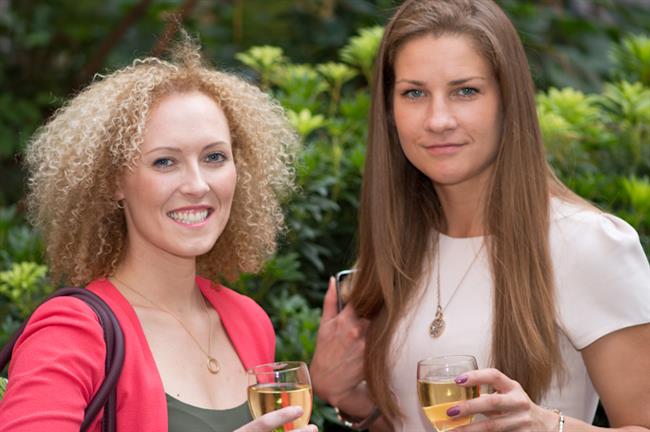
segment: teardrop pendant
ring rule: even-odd
[[[437,308],[435,317],[430,326],[430,336],[435,339],[441,336],[444,331],[445,327],[445,323],[442,309],[439,305]]]

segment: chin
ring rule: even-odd
[[[185,258],[195,258],[208,253],[212,250],[216,242],[216,238],[215,241],[205,241],[194,243],[186,243],[182,245],[178,245],[174,249],[170,250],[171,253],[177,256]]]

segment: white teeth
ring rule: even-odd
[[[208,209],[196,211],[177,211],[169,212],[168,215],[173,219],[184,224],[193,224],[198,223],[203,221],[207,218],[208,214]]]

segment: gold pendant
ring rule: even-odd
[[[443,334],[445,327],[445,322],[444,320],[442,308],[438,306],[435,317],[430,326],[429,330],[431,338],[437,338]]]
[[[216,374],[220,371],[220,367],[218,362],[215,358],[208,356],[207,365],[207,367],[210,373],[215,374]]]

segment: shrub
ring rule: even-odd
[[[252,70],[261,85],[279,99],[287,111],[290,120],[303,139],[304,147],[297,171],[300,192],[286,203],[288,230],[277,253],[259,275],[246,274],[229,283],[233,288],[254,298],[269,312],[277,332],[277,359],[309,361],[313,353],[322,300],[328,276],[353,263],[358,200],[367,134],[370,70],[382,28],[362,29],[340,52],[340,61],[313,65],[292,63],[279,47],[254,47],[236,56]],[[646,38],[637,35],[612,48],[617,70],[610,75],[616,78],[597,94],[586,94],[571,88],[553,89],[538,94],[538,111],[549,160],[560,178],[580,195],[627,220],[639,231],[646,253],[650,252],[650,92],[646,76]],[[0,209],[0,316],[6,317],[0,324],[0,341],[4,341],[36,303],[50,288],[42,262],[41,245],[37,237],[18,217],[14,208]],[[332,411],[317,400],[314,412],[314,422],[335,418]]]

